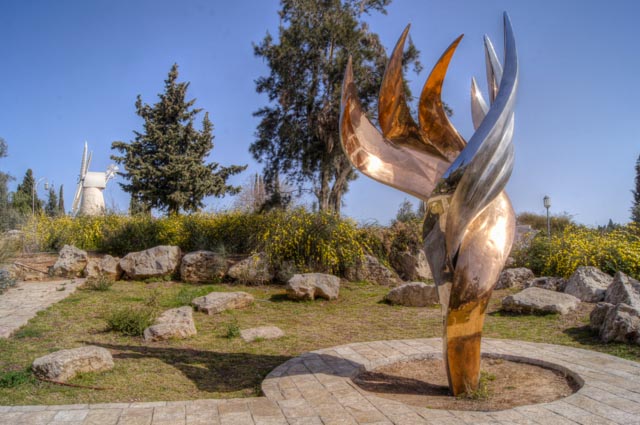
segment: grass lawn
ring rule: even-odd
[[[0,387],[7,373],[26,371],[35,358],[57,350],[91,344],[105,347],[113,353],[115,369],[101,374],[87,374],[74,378],[70,383],[105,388],[101,390],[67,387],[28,379],[10,388],[0,388],[0,405],[120,402],[246,397],[258,395],[261,381],[274,367],[303,352],[352,342],[441,336],[440,308],[415,308],[391,306],[380,302],[388,288],[375,285],[354,283],[342,286],[338,301],[293,302],[285,299],[283,287],[272,286],[254,287],[223,285],[198,286],[172,282],[153,283],[118,282],[108,291],[81,290],[39,314],[9,339],[0,339]],[[198,312],[194,313],[198,335],[188,340],[151,343],[144,343],[141,337],[126,336],[107,330],[106,315],[115,309],[153,305],[163,311],[210,291],[249,291],[256,299],[255,304],[247,309],[208,316]],[[577,312],[564,316],[512,316],[499,311],[500,300],[510,291],[495,291],[487,316],[484,331],[486,337],[508,338],[567,345],[601,351],[640,362],[640,347],[620,344],[602,344],[587,330],[588,316],[593,306],[585,303]],[[236,325],[241,329],[266,325],[277,325],[287,334],[283,339],[248,343],[239,338],[227,338],[228,331]]]

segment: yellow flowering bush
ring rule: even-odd
[[[636,278],[640,278],[640,227],[634,223],[609,231],[605,231],[574,225],[567,226],[562,233],[552,236],[550,242],[546,235],[540,234],[535,237],[530,247],[523,251],[515,253],[516,262],[530,268],[537,274],[568,277],[580,266],[594,266],[609,274],[613,274],[618,270]]]
[[[32,229],[40,249],[58,250],[67,243],[83,249],[103,252],[119,256],[159,245],[177,245],[185,252],[203,249],[230,254],[248,254],[252,252],[264,251],[269,257],[274,269],[292,265],[299,271],[322,271],[341,273],[370,250],[367,241],[374,241],[352,221],[327,213],[311,213],[301,208],[290,211],[277,211],[261,214],[234,211],[216,214],[197,214],[156,218],[146,215],[129,216],[111,215],[100,217],[37,217],[25,226],[25,230]]]

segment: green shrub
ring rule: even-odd
[[[156,314],[155,309],[148,307],[135,307],[133,308],[122,308],[109,312],[105,318],[108,324],[108,330],[119,332],[125,335],[132,336],[142,336],[145,329],[153,324]]]
[[[199,286],[197,287],[184,287],[180,289],[178,293],[166,300],[162,302],[163,307],[172,308],[191,305],[192,300],[195,298],[207,295],[214,290],[211,286]]]
[[[232,322],[227,324],[226,327],[227,327],[226,338],[231,339],[236,338],[240,336],[240,329],[238,323],[235,321]]]
[[[14,371],[0,371],[0,388],[13,388],[26,383],[32,383],[35,379],[32,373],[28,368],[24,370]]]
[[[113,285],[115,283],[114,279],[105,275],[101,274],[94,277],[87,278],[83,286],[84,289],[98,291],[106,291],[110,289]]]
[[[546,215],[537,214],[529,212],[524,212],[517,215],[517,223],[521,225],[529,225],[534,229],[542,232],[546,234],[547,228],[547,219]],[[550,216],[550,223],[551,233],[555,234],[563,232],[566,227],[571,226],[575,226],[572,216],[565,212],[560,214]]]

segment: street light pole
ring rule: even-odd
[[[549,209],[551,205],[550,198],[548,195],[545,195],[543,199],[544,207],[546,208],[547,216],[547,234],[549,239],[551,238],[550,227],[550,218]]]

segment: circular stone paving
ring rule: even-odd
[[[490,412],[439,410],[412,406],[377,396],[358,387],[351,379],[364,370],[372,370],[381,366],[403,361],[441,357],[442,342],[441,338],[381,341],[345,345],[306,353],[283,364],[270,373],[261,386],[267,398],[278,402],[287,418],[306,418],[313,414],[322,422],[307,422],[324,424],[510,424],[640,424],[640,364],[597,352],[561,346],[511,340],[483,339],[482,348],[484,356],[529,363],[560,371],[572,377],[581,387],[575,394],[552,402]]]
[[[133,424],[160,425],[334,425],[354,424],[387,425],[440,424],[444,425],[479,424],[615,424],[640,425],[640,364],[597,352],[561,346],[512,340],[482,339],[483,355],[529,363],[557,370],[572,376],[581,386],[577,392],[565,398],[548,403],[517,407],[506,410],[489,412],[441,410],[412,406],[396,401],[378,397],[359,388],[351,379],[360,372],[401,361],[441,357],[441,338],[427,339],[381,341],[351,344],[311,352],[290,360],[273,370],[261,385],[266,397],[220,400],[197,400],[166,402],[87,404],[52,406],[0,406],[0,424],[85,425]]]

